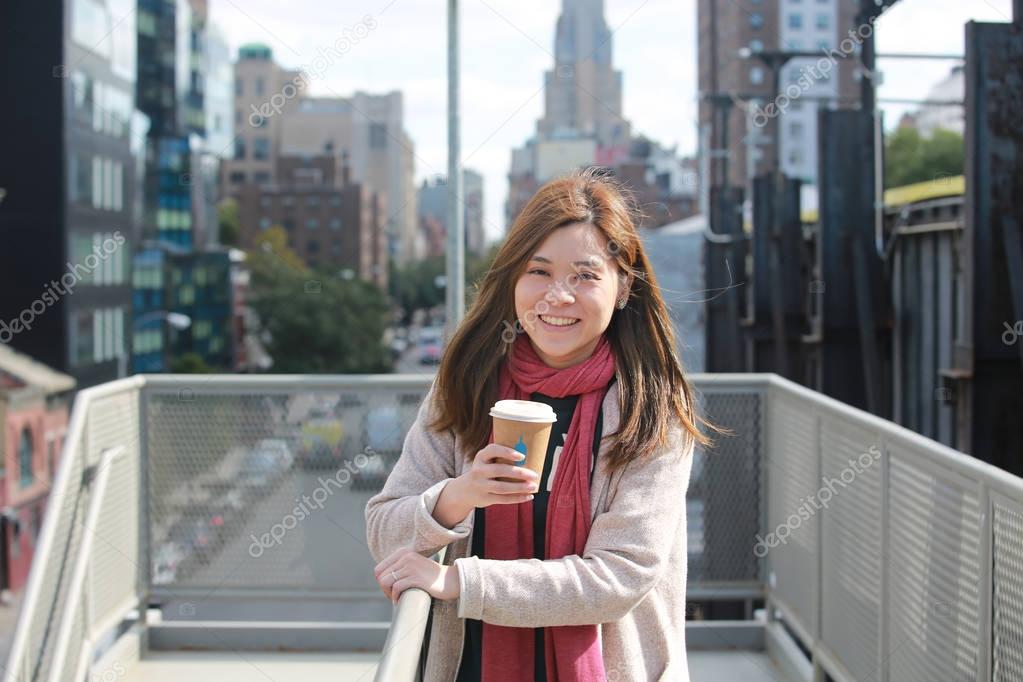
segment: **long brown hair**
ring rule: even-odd
[[[451,429],[466,445],[466,457],[472,457],[489,442],[491,423],[488,411],[498,397],[498,373],[509,343],[509,330],[518,329],[514,300],[515,284],[540,245],[555,229],[574,223],[592,223],[608,241],[608,254],[622,272],[633,277],[626,308],[616,309],[606,333],[616,360],[616,382],[622,417],[618,432],[603,437],[613,439],[609,452],[609,472],[666,445],[673,423],[682,425],[683,448],[695,442],[709,443],[697,424],[707,423],[696,414],[692,390],[677,354],[674,331],[653,272],[636,229],[637,209],[629,192],[595,168],[553,180],[540,188],[518,216],[480,284],[469,311],[445,349],[436,380],[437,413],[431,428],[440,431]]]

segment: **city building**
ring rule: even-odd
[[[424,180],[419,188],[417,197],[420,228],[428,245],[426,255],[433,256],[445,254],[448,213],[448,189],[445,176],[436,176]],[[468,169],[463,169],[463,187],[465,242],[466,253],[481,255],[485,249],[486,239],[483,208],[484,204],[483,185],[483,176],[478,172]]]
[[[605,20],[603,0],[563,0],[555,36],[555,61],[553,69],[545,73],[545,113],[537,123],[536,134],[512,152],[506,218],[508,228],[540,186],[552,179],[579,169],[595,166],[605,167],[635,194],[643,210],[642,227],[656,227],[685,218],[696,212],[697,194],[694,183],[675,150],[666,150],[656,143],[643,137],[632,138],[631,125],[622,115],[622,73],[612,67],[612,34]]]
[[[414,181],[414,144],[404,129],[403,93],[394,91],[379,95],[357,92],[347,98],[303,98],[283,116],[281,154],[313,156],[321,154],[348,153],[352,182],[366,185],[386,202],[388,212],[385,221],[390,257],[400,264],[420,259],[416,225],[416,189]]]
[[[198,251],[177,248],[165,242],[149,242],[135,255],[134,288],[135,328],[133,338],[132,373],[151,373],[172,371],[174,361],[189,353],[197,354],[208,367],[226,371],[235,367],[235,331],[231,249],[222,247]],[[167,312],[173,312],[182,323],[180,328],[168,323]]]
[[[914,116],[916,129],[925,137],[931,137],[935,130],[941,129],[958,133],[963,136],[965,129],[965,109],[962,103],[965,97],[965,78],[962,65],[956,65],[947,76],[932,87],[926,98],[930,103],[921,106]]]
[[[771,169],[775,157],[774,140],[776,123],[782,140],[778,156],[784,173],[815,184],[817,169],[817,110],[821,107],[855,106],[858,96],[855,66],[858,60],[858,43],[844,41],[855,27],[855,17],[859,4],[854,0],[760,0],[754,3],[737,3],[730,0],[698,0],[698,72],[700,136],[708,177],[707,187],[724,185],[747,187],[752,178]],[[776,98],[775,75],[769,66],[755,56],[759,52],[812,52],[820,56],[792,58],[778,71],[778,90],[787,94],[785,110],[778,118],[762,114]],[[840,51],[843,45],[854,48],[848,53]]]
[[[229,50],[221,33],[209,23],[207,0],[140,0],[138,22],[139,59],[138,88],[140,107],[153,123],[148,135],[142,248],[134,255],[133,271],[132,368],[135,372],[169,372],[184,353],[195,353],[211,368],[230,369],[234,365],[231,269],[228,250],[219,246],[217,207],[223,157],[233,154],[234,76]]]
[[[70,395],[75,386],[74,379],[0,343],[0,489],[0,590],[18,591],[25,585],[33,557],[49,495],[56,473],[68,428]]]
[[[323,154],[318,156],[281,156],[277,161],[277,177],[275,183],[264,185],[247,184],[238,189],[239,216],[242,248],[253,248],[261,232],[273,226],[280,226],[286,231],[290,248],[311,267],[351,271],[351,276],[371,281],[386,290],[388,278],[388,255],[385,225],[386,205],[381,197],[365,184],[353,182],[344,156]]]
[[[144,158],[143,138],[148,121],[136,113],[136,37],[134,0],[111,0],[102,5],[94,2],[0,3],[0,25],[14,27],[0,43],[2,63],[18,67],[4,69],[4,92],[32,94],[11,98],[0,110],[0,126],[7,131],[0,165],[4,196],[0,218],[4,246],[0,253],[0,341],[71,377],[83,388],[114,379],[129,344],[131,310],[130,255],[137,224],[138,177]]]
[[[699,213],[699,178],[695,159],[686,159],[679,156],[675,148],[667,149],[643,136],[633,139],[628,157],[613,168],[615,177],[631,190],[642,213],[641,227],[657,228],[686,219]]]
[[[302,72],[283,69],[274,62],[271,48],[258,42],[241,46],[234,68],[233,120],[234,124],[233,149],[222,170],[223,196],[233,195],[235,189],[247,183],[262,184],[271,182],[276,172],[275,164],[280,152],[280,141],[283,115],[297,105],[299,92],[306,86]]]
[[[537,134],[543,140],[566,132],[592,138],[602,147],[626,146],[630,139],[630,125],[622,116],[622,74],[612,67],[612,35],[604,17],[604,0],[563,0],[561,13],[557,22],[554,48],[555,60],[554,68],[545,73],[545,115],[537,122]]]
[[[255,195],[242,189],[247,184],[270,185],[277,176],[276,161],[282,156],[317,156],[323,154],[348,153],[352,182],[367,185],[391,209],[385,218],[389,257],[399,262],[415,261],[420,255],[417,240],[414,173],[414,145],[404,129],[403,97],[400,91],[379,95],[358,92],[347,98],[315,98],[307,96],[307,76],[301,71],[284,69],[274,61],[272,50],[266,45],[255,43],[241,47],[235,69],[234,123],[236,135],[233,159],[225,163],[221,178],[224,196]]]

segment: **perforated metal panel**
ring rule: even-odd
[[[60,461],[60,471],[48,504],[32,577],[39,585],[37,602],[23,612],[25,641],[8,663],[21,680],[73,679],[86,639],[98,636],[97,624],[113,625],[134,603],[139,577],[138,536],[139,445],[137,389],[128,385],[119,390],[83,393],[75,405],[76,417],[81,426],[76,441],[71,433]],[[123,455],[110,465],[109,481],[98,518],[93,523],[87,520],[88,510],[93,501],[103,453],[115,449]],[[85,567],[77,598],[71,598],[79,564]],[[68,636],[62,660],[59,655],[59,642],[66,623]],[[82,558],[86,540],[92,540],[89,556]],[[46,546],[41,543],[44,536],[50,537]]]
[[[700,395],[703,412],[713,423],[730,431],[731,435],[715,435],[715,445],[708,451],[698,448],[695,456],[687,499],[689,558],[689,585],[705,582],[761,581],[761,559],[754,555],[752,547],[761,526],[760,502],[761,496],[760,461],[762,457],[762,400],[759,392],[741,391],[724,391],[709,385]]]
[[[806,504],[806,498],[818,490],[819,484],[816,444],[816,415],[803,404],[782,392],[771,391],[768,403],[768,446],[765,461],[768,493],[767,526],[763,534],[762,548],[754,550],[767,555],[768,581],[774,596],[788,607],[791,617],[798,619],[801,626],[810,633],[817,633],[817,525],[819,521],[816,512],[804,520],[797,511]]]
[[[109,476],[96,528],[88,529],[96,534],[92,544],[88,581],[88,611],[92,619],[88,626],[95,627],[112,613],[120,612],[135,596],[140,573],[139,544],[139,493],[140,483],[138,390],[96,400],[90,411],[88,434],[93,445],[89,456],[98,458],[107,449],[122,448],[121,454],[110,464]]]
[[[223,589],[276,588],[380,594],[372,574],[374,564],[365,541],[364,508],[369,497],[379,489],[397,458],[428,385],[424,380],[413,388],[345,387],[311,391],[274,390],[258,392],[243,388],[229,392],[198,382],[193,386],[150,390],[147,400],[149,466],[150,574],[154,587],[197,587],[211,594]]]
[[[890,680],[976,680],[980,641],[979,609],[981,576],[980,565],[981,511],[976,483],[930,465],[909,448],[893,444],[890,477],[889,626],[888,649]]]
[[[992,654],[993,658],[992,679],[996,682],[1014,682],[1023,679],[1023,502],[1017,500],[1015,504],[997,501],[993,505],[993,573],[992,618]]]
[[[881,583],[882,544],[880,434],[837,418],[829,413],[822,413],[820,422],[821,472],[820,491],[833,489],[833,498],[821,514],[821,609],[822,613],[821,638],[823,643],[858,681],[865,682],[879,678]]]

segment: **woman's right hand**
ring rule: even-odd
[[[538,487],[539,477],[535,472],[523,466],[518,466],[506,463],[508,461],[521,461],[525,456],[512,448],[491,443],[477,453],[471,466],[457,479],[460,485],[463,501],[475,507],[486,507],[496,504],[517,504],[531,500]],[[499,477],[515,479],[515,482],[495,480]]]

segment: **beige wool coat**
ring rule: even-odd
[[[377,563],[402,546],[429,557],[446,547],[442,563],[458,567],[461,597],[449,601],[433,600],[432,622],[424,682],[453,682],[460,666],[466,617],[498,625],[529,628],[597,623],[607,679],[622,682],[689,682],[685,638],[687,551],[685,500],[692,462],[692,446],[683,447],[681,424],[671,430],[670,446],[609,476],[605,468],[609,442],[602,441],[591,485],[592,525],[583,554],[550,560],[526,559],[499,561],[470,556],[474,516],[473,512],[451,530],[436,522],[431,513],[444,486],[469,467],[452,432],[435,433],[425,426],[432,421],[434,388],[430,388],[404,441],[403,451],[381,491],[369,500],[365,511],[369,549]],[[612,383],[602,404],[604,436],[615,433],[621,421],[617,383]]]

